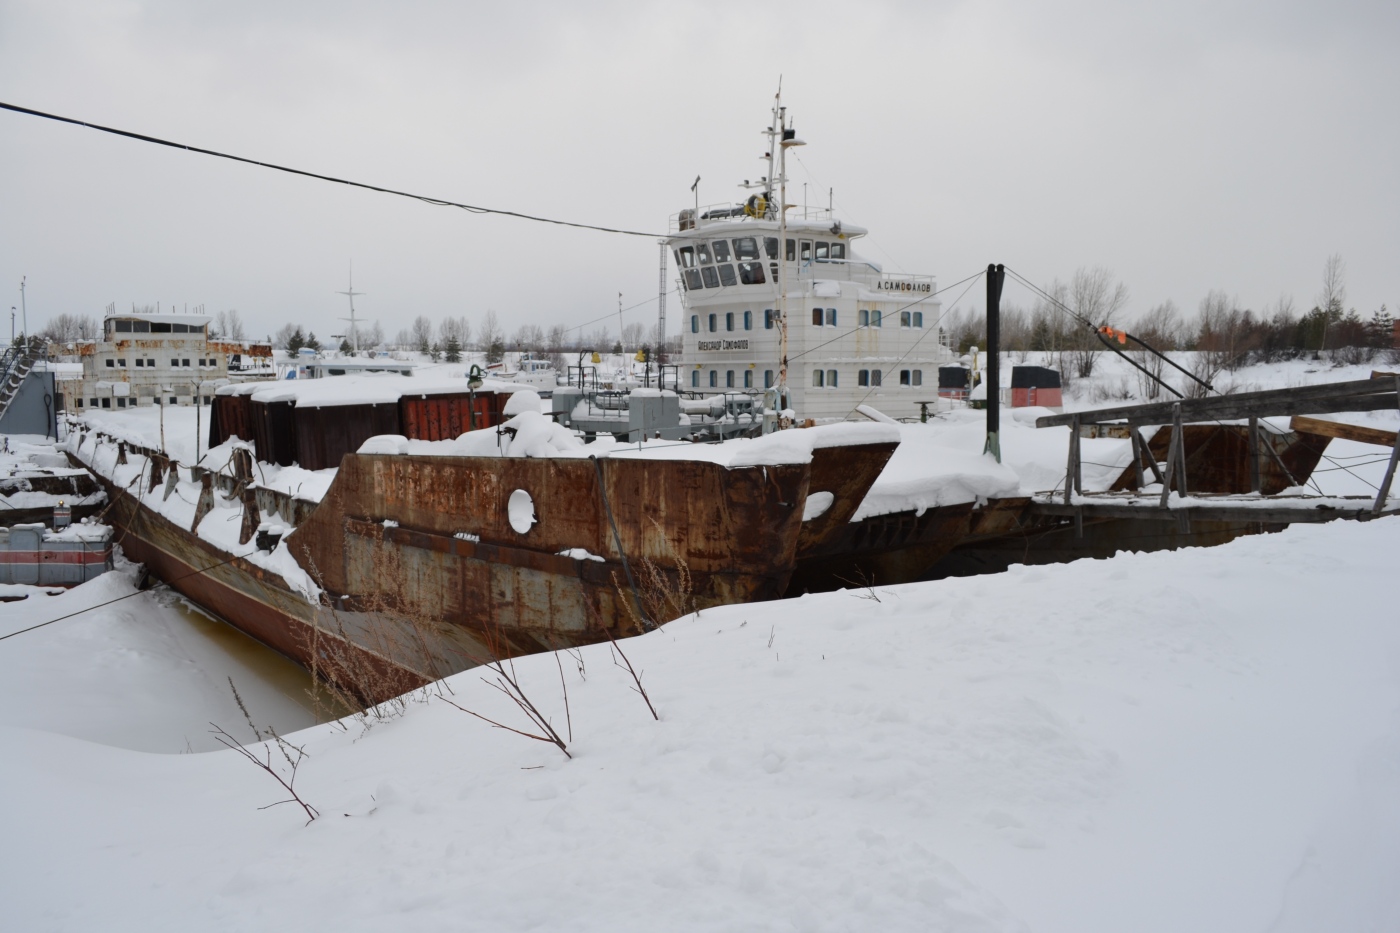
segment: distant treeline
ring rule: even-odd
[[[1346,364],[1359,364],[1395,354],[1395,320],[1384,305],[1367,316],[1345,306],[1344,265],[1338,255],[1326,262],[1322,287],[1311,309],[1301,310],[1289,295],[1260,310],[1241,307],[1237,299],[1218,289],[1202,297],[1195,315],[1187,318],[1171,300],[1157,304],[1131,321],[1124,319],[1129,290],[1104,268],[1081,269],[1066,283],[1056,280],[1042,290],[1050,297],[1040,297],[1028,308],[1003,300],[1001,307],[1002,349],[1024,359],[1030,352],[1055,353],[1066,377],[1089,378],[1104,347],[1091,328],[1063,310],[1069,308],[1093,324],[1121,328],[1160,351],[1196,351],[1196,362],[1208,375],[1256,363],[1265,363],[1313,355]],[[979,307],[945,313],[942,323],[950,344],[961,353],[986,345],[985,311]],[[1130,342],[1123,349],[1147,355]]]

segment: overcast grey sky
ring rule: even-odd
[[[1287,294],[1310,307],[1328,254],[1341,253],[1347,264],[1348,304],[1365,314],[1400,302],[1400,4],[1394,3],[834,3],[674,3],[0,2],[0,100],[152,135],[453,200],[632,229],[662,232],[700,174],[702,203],[740,197],[736,183],[761,174],[762,129],[778,79],[806,146],[788,174],[821,202],[833,186],[839,215],[872,231],[855,248],[890,269],[936,275],[947,284],[996,260],[1040,282],[1102,264],[1130,287],[1130,316],[1168,298],[1190,313],[1209,289],[1223,289],[1256,310]],[[656,295],[658,250],[653,240],[577,231],[423,205],[0,112],[0,282],[6,307],[19,304],[19,277],[27,275],[31,329],[60,312],[100,314],[108,302],[237,308],[258,335],[295,320],[323,334],[338,330],[348,265],[353,259],[359,311],[393,334],[417,315],[498,313],[505,325],[579,323]],[[1006,299],[1028,305],[1031,297],[1009,284]],[[654,303],[627,315],[651,323]]]

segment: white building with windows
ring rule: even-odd
[[[788,376],[789,404],[799,419],[844,419],[865,403],[895,418],[918,417],[921,407],[938,399],[937,368],[953,359],[938,325],[941,309],[933,276],[886,274],[879,266],[854,254],[853,242],[868,231],[836,219],[830,210],[807,211],[789,204],[785,221],[768,179],[777,177],[772,172],[756,186],[764,189],[743,203],[684,210],[672,217],[667,245],[679,268],[684,310],[681,388],[702,392],[763,392],[779,382],[783,305],[787,308]],[[782,107],[775,107],[769,162],[776,146],[800,144],[783,122]]]
[[[210,404],[216,388],[229,382],[230,365],[237,369],[253,358],[271,357],[270,345],[210,340],[206,331],[211,318],[203,314],[111,314],[103,320],[103,340],[77,346],[82,368],[82,375],[60,380],[58,387],[67,411],[78,412],[93,408],[114,409],[162,404],[177,405]]]

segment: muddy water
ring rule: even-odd
[[[288,658],[226,623],[214,618],[184,598],[177,597],[163,600],[169,611],[180,616],[190,626],[190,634],[203,640],[229,658],[233,666],[243,669],[241,679],[253,678],[253,685],[265,693],[274,693],[299,706],[305,714],[305,722],[294,724],[295,728],[336,720],[354,712],[322,688],[318,688],[308,671]],[[288,724],[272,723],[280,732]]]

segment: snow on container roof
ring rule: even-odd
[[[463,377],[431,376],[405,376],[392,372],[330,377],[322,379],[250,382],[220,387],[217,395],[245,395],[260,403],[293,402],[297,408],[389,404],[395,403],[402,397],[469,393],[468,380]],[[519,384],[486,379],[476,392],[480,394],[509,394],[525,387]]]

